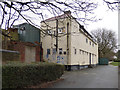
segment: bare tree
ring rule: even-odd
[[[99,56],[99,58],[105,57],[110,59],[111,58],[116,54],[114,52],[117,47],[117,42],[115,32],[113,32],[113,31],[102,28],[103,29],[99,29],[92,31],[91,32],[92,36],[95,38],[98,43],[99,48],[98,46]]]
[[[80,21],[85,22],[87,20],[91,21],[95,21],[96,20],[95,17],[89,17],[89,14],[93,14],[94,9],[97,8],[98,3],[92,0],[43,0],[45,1],[41,0],[34,1],[32,0],[26,0],[25,2],[21,1],[22,2],[16,1],[18,2],[12,2],[8,0],[9,1],[1,2],[0,3],[0,15],[1,13],[0,17],[1,21],[0,22],[0,28],[2,28],[4,26],[5,29],[7,29],[13,26],[14,23],[18,20],[23,19],[30,24],[34,25],[40,28],[41,27],[33,22],[33,18],[38,17],[40,21],[44,21],[45,17],[49,12],[52,16],[56,16],[68,10],[70,10],[75,17],[76,18]],[[119,2],[118,1],[114,2],[109,2],[104,0],[107,4],[112,6]],[[0,30],[0,34],[1,33],[6,36],[8,35],[4,33]],[[43,29],[41,29],[44,33],[45,33]],[[29,15],[31,14],[32,16]],[[47,24],[46,26],[48,26]]]
[[[107,0],[103,0],[107,5],[109,9],[113,10],[111,11],[115,10],[118,10],[119,9],[119,5],[118,5],[120,2],[119,0],[115,0],[111,1]]]

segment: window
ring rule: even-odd
[[[86,37],[86,43],[88,43],[88,39]]]
[[[21,27],[20,30],[24,31],[25,29],[25,27]]]
[[[53,54],[56,54],[56,48],[53,48]]]
[[[66,55],[66,51],[64,51],[64,55]]]
[[[90,44],[91,46],[91,42],[90,40]]]
[[[20,30],[18,30],[18,33],[23,35],[24,37],[26,32],[25,30],[25,27],[20,27]]]
[[[62,48],[59,48],[59,54],[62,54]]]
[[[53,33],[49,30],[48,29],[48,34],[52,34]]]
[[[58,31],[58,33],[63,33],[62,30],[62,28],[59,28]]]
[[[47,49],[47,55],[50,54],[50,49]]]
[[[92,45],[94,48],[94,43]]]
[[[56,36],[56,32],[54,30],[54,36]]]
[[[63,28],[58,28],[58,33],[60,34],[65,33],[65,29],[62,27]]]
[[[75,54],[77,54],[77,50],[75,48]]]

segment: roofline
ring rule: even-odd
[[[40,30],[40,29],[29,23],[25,23],[27,22],[21,24],[15,25],[13,26],[20,26],[26,24],[28,24],[34,27],[35,27],[35,28]]]
[[[65,11],[64,14],[53,17],[46,19],[40,22],[43,23],[41,22],[46,22],[53,21],[57,19],[62,19],[68,17],[72,17],[70,9],[69,11]],[[60,16],[65,16],[63,15],[67,15],[66,17],[62,17]],[[56,18],[52,20],[49,20],[53,18]]]
[[[91,40],[92,40],[94,43],[97,44],[97,42],[95,42],[92,38],[94,37],[85,29],[84,26],[79,23],[76,19],[76,18],[74,18],[73,16],[72,17],[79,24],[79,26],[82,26],[82,28],[80,27],[80,29],[83,29],[84,33],[87,33],[87,35],[86,36]],[[88,37],[87,35],[89,35],[91,38]],[[81,30],[82,31],[82,30]],[[85,34],[84,34],[85,35]]]
[[[55,19],[54,20],[49,20],[49,19],[56,18],[62,16],[62,15],[65,15],[65,14],[70,15],[71,18],[74,19],[79,24],[79,26],[82,26],[80,27],[81,29],[83,29],[84,33],[86,33],[87,35],[90,36],[91,38],[88,37],[89,39],[91,39],[94,43],[97,44],[97,42],[94,41],[94,40],[92,40],[93,36],[84,28],[84,26],[80,24],[76,19],[76,18],[72,16],[70,11],[65,11],[68,12],[68,14],[67,13],[64,13],[64,14],[55,17],[52,17],[45,20],[41,21],[41,24],[42,22],[49,22],[49,21],[54,21]],[[58,19],[63,19],[63,18],[58,18]],[[68,18],[69,16],[68,17],[64,17],[64,18]],[[48,20],[48,21],[47,21]],[[82,27],[82,28],[81,27]],[[82,30],[81,31],[82,31]]]

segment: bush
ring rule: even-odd
[[[114,62],[120,62],[120,60],[116,59],[115,58]]]
[[[33,63],[29,64],[25,63],[18,63],[14,62],[12,63],[8,63],[2,66],[2,87],[5,88],[22,88],[38,84],[40,84],[40,83],[54,80],[58,78],[60,78],[64,71],[64,66],[59,64],[40,62],[42,63]]]

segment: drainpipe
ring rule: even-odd
[[[58,19],[56,19],[56,53],[58,50]]]
[[[69,70],[69,64],[68,66],[69,62],[69,23],[67,23],[67,70]]]
[[[57,61],[58,49],[58,19],[56,19],[56,46],[55,44],[56,48],[56,63]]]

